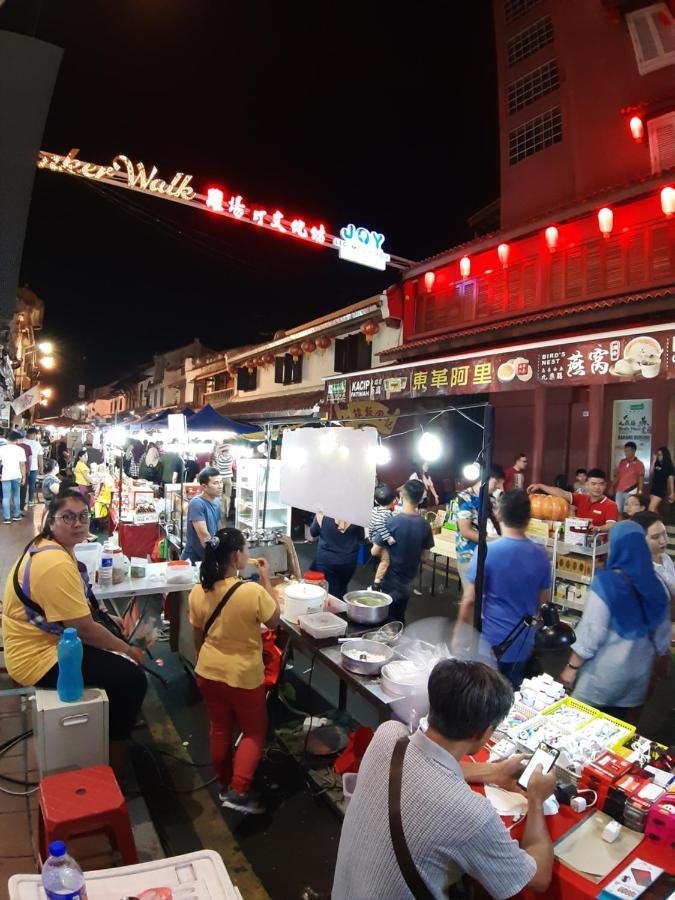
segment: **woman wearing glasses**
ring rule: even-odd
[[[127,738],[134,724],[146,690],[145,674],[140,667],[144,654],[140,648],[130,646],[93,618],[88,594],[94,602],[86,577],[78,565],[73,548],[87,537],[89,530],[89,511],[86,498],[71,488],[65,488],[49,504],[42,529],[10,571],[5,587],[2,626],[6,666],[11,677],[21,685],[55,688],[58,676],[57,647],[63,627],[75,627],[83,645],[82,673],[85,686],[105,688],[109,702],[109,730],[111,741],[121,741]],[[112,755],[120,748],[111,746]]]

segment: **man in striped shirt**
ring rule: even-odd
[[[222,480],[221,511],[221,520],[223,527],[226,527],[229,514],[232,491],[234,458],[231,452],[231,447],[229,443],[223,443],[219,445],[214,442],[214,451],[211,460],[212,465],[217,469]]]

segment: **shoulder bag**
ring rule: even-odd
[[[224,607],[234,593],[245,582],[238,581],[230,588],[219,602],[204,626],[203,633],[204,641],[210,629],[222,611]]]

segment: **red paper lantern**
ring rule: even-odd
[[[316,345],[315,341],[311,339],[306,339],[308,340],[303,341],[301,345],[301,349],[304,354],[312,354],[316,349]]]
[[[303,351],[301,346],[297,344],[293,344],[288,348],[288,352],[292,357],[293,362],[297,363]]]
[[[235,377],[237,373],[237,368],[234,366],[230,365],[227,369],[227,374],[231,377]]]
[[[253,372],[258,366],[258,361],[257,357],[248,360],[246,364],[249,374]]]
[[[604,238],[609,238],[610,235],[613,229],[614,222],[613,211],[607,207],[603,207],[598,212],[598,222],[599,228]]]
[[[433,288],[435,280],[435,273],[430,271],[430,272],[425,273],[424,278],[424,282],[427,293],[431,292]]]
[[[319,336],[316,341],[316,345],[321,355],[331,346],[331,338],[327,336]]]
[[[274,362],[274,356],[272,353],[268,352],[259,359],[265,367],[272,365]]]
[[[379,331],[379,325],[374,320],[370,319],[362,324],[360,328],[361,333],[365,335],[367,343],[371,343],[374,337]]]

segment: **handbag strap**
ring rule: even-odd
[[[390,766],[388,796],[388,810],[390,831],[394,852],[402,875],[410,891],[416,900],[433,900],[433,895],[424,882],[412,858],[404,833],[401,812],[401,802],[403,763],[405,755],[410,739],[404,735],[395,745]]]
[[[237,589],[242,586],[243,582],[242,581],[238,581],[230,588],[220,601],[205,624],[203,631],[204,640],[205,639],[210,629],[226,604]]]

